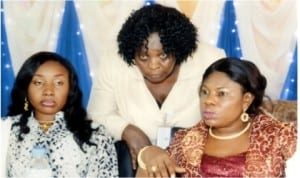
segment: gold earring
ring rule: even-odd
[[[28,111],[28,108],[29,104],[27,98],[28,97],[25,97],[24,106],[24,111]]]
[[[248,122],[249,120],[249,115],[245,112],[243,112],[240,117],[241,121],[244,122]]]

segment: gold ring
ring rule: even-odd
[[[157,171],[157,167],[156,166],[152,166],[151,169],[152,172],[156,172]]]

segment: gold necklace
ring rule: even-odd
[[[223,140],[233,139],[238,137],[245,133],[250,127],[251,123],[252,122],[248,122],[247,126],[241,131],[235,134],[226,136],[218,136],[214,134],[213,135],[212,128],[211,126],[209,129],[209,135],[214,138],[216,139]]]
[[[43,131],[43,132],[47,132],[48,129],[53,125],[54,121],[55,120],[47,121],[42,121],[38,120],[39,123],[41,128]]]

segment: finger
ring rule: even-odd
[[[167,167],[168,172],[168,176],[175,177],[176,177],[176,173],[184,173],[185,171],[185,169],[176,165],[175,162],[168,159],[169,160],[165,160],[164,162],[166,169]]]
[[[173,174],[175,174],[175,168],[176,166],[175,161],[174,161],[171,159],[170,158],[168,155],[165,155],[163,160],[162,163],[163,164],[162,167],[164,167],[165,171],[163,171],[163,176],[166,177],[166,176],[168,177],[172,175]]]
[[[138,177],[149,177],[147,170],[141,169],[143,168],[138,168],[135,176]]]
[[[158,168],[160,172],[160,176],[163,177],[168,177],[171,175],[168,173],[168,169],[164,163],[165,162],[161,162],[157,164],[158,166]]]
[[[159,168],[161,168],[161,163],[160,165],[157,161],[156,165],[158,166],[155,166],[156,170],[154,172],[155,177],[162,177],[161,171],[163,171]],[[162,167],[163,169],[165,168],[163,167]]]
[[[158,171],[157,171],[154,173],[155,177],[159,178],[162,177],[159,169]]]
[[[130,149],[131,159],[133,169],[136,170],[137,166],[137,161],[136,160],[137,158],[135,157],[137,157],[134,150],[132,149]]]
[[[177,166],[176,161],[173,159],[169,160],[171,159],[166,159],[164,163],[165,163],[166,167],[168,168],[169,174],[172,177],[176,177],[176,173],[183,173],[185,172],[185,168],[184,168]]]
[[[158,166],[155,165],[157,164],[149,164],[147,167],[148,174],[153,175],[155,177],[161,173],[157,173],[160,171],[158,167]]]
[[[176,172],[179,173],[184,173],[185,172],[185,168],[180,167],[176,166],[175,169]]]
[[[135,171],[137,168],[137,163],[136,159],[132,158],[132,167]]]
[[[149,177],[154,177],[154,176],[153,169],[152,171],[150,167],[147,167],[148,178]]]

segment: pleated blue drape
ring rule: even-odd
[[[224,49],[226,56],[232,57],[236,57],[241,58],[242,56],[242,52],[240,47],[240,43],[237,26],[236,25],[236,17],[235,13],[234,2],[231,0],[227,1],[226,1],[224,5],[223,14],[221,18],[221,27],[217,44],[218,47]]]
[[[80,28],[80,25],[73,1],[65,1],[65,10],[60,29],[56,52],[70,60],[78,74],[80,87],[83,93],[83,106],[86,107],[88,102],[92,84],[92,80],[90,75],[90,71],[83,38]],[[242,58],[242,51],[240,47],[240,43],[236,21],[235,9],[233,0],[225,1],[223,12],[221,19],[221,27],[217,44],[217,46],[224,49],[227,56],[237,57]],[[14,80],[14,72],[12,66],[10,53],[7,38],[5,26],[4,11],[2,9],[1,13],[1,117],[5,116],[7,113],[7,108],[10,103],[10,94]],[[293,100],[297,100],[297,46],[294,53],[292,64],[291,64],[279,99]],[[153,4],[156,0],[145,0],[145,5]],[[3,3],[1,0],[1,10],[3,7]]]
[[[297,100],[297,44],[294,51],[294,53],[293,58],[289,68],[285,82],[283,86],[281,94],[280,99],[287,100]]]
[[[240,46],[240,42],[239,38],[238,31],[236,24],[237,23],[236,18],[234,5],[234,1],[232,0],[227,0],[224,5],[223,14],[221,18],[221,27],[217,44],[217,46],[224,49],[226,53],[227,56],[234,57],[242,58],[242,51]],[[297,100],[297,46],[296,46],[291,65],[290,65],[288,74],[287,75],[280,97],[280,99],[289,100]]]
[[[1,117],[5,116],[7,113],[9,104],[11,103],[11,99],[10,95],[12,87],[13,87],[14,79],[14,73],[11,61],[11,58],[8,44],[6,32],[4,14],[3,7],[3,3],[1,0]]]
[[[60,29],[56,52],[70,60],[74,67],[77,72],[79,79],[79,84],[83,94],[83,106],[86,107],[88,103],[90,93],[92,85],[92,80],[90,74],[89,66],[84,43],[81,31],[80,26],[73,1],[65,1],[65,10]],[[102,27],[94,27],[99,29],[100,31]]]

